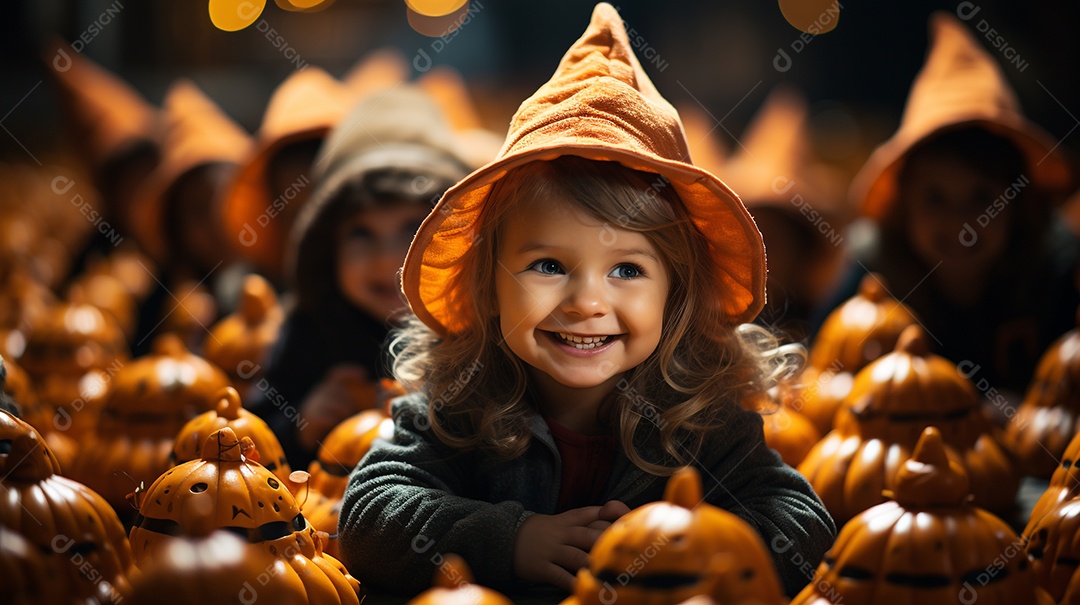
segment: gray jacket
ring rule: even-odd
[[[524,456],[506,461],[480,451],[459,452],[446,446],[430,432],[425,398],[417,393],[394,401],[394,441],[377,441],[351,475],[340,510],[338,543],[344,564],[370,590],[412,595],[428,587],[444,554],[457,553],[469,563],[477,582],[510,594],[526,587],[514,579],[512,552],[517,528],[531,513],[554,514],[559,494],[561,459],[546,423],[538,414],[530,421],[534,438]],[[764,444],[761,415],[732,406],[725,426],[708,441],[697,463],[707,502],[738,515],[758,530],[771,553],[788,595],[793,595],[806,584],[837,533],[834,522],[807,481]],[[642,472],[620,452],[600,503],[618,499],[632,508],[662,499],[666,478]]]

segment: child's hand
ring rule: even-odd
[[[593,506],[574,509],[555,515],[534,514],[520,525],[514,544],[514,570],[519,580],[550,584],[569,592],[573,590],[573,582],[577,571],[588,564],[588,553],[602,531],[620,516],[629,510],[623,502],[611,501],[602,506]]]
[[[302,404],[300,410],[301,416],[307,423],[302,430],[298,429],[298,440],[301,446],[309,450],[315,450],[320,442],[330,431],[344,420],[362,409],[364,403],[358,400],[358,393],[367,388],[374,388],[367,378],[366,370],[357,366],[341,365],[330,369],[323,381],[312,390]]]

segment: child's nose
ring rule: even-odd
[[[603,284],[603,280],[590,277],[582,277],[575,279],[571,279],[569,292],[563,302],[562,309],[566,314],[584,317],[596,317],[605,315],[611,311],[611,307],[607,291]]]

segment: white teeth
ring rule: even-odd
[[[590,350],[603,345],[612,337],[610,336],[591,336],[581,337],[574,335],[560,332],[556,334],[562,341],[575,347],[581,350]]]

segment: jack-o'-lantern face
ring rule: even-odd
[[[203,413],[187,422],[177,435],[170,459],[171,464],[175,465],[201,458],[206,436],[226,426],[231,427],[239,438],[249,437],[259,452],[259,462],[281,480],[288,480],[291,470],[282,447],[273,432],[262,419],[242,408],[239,392],[232,387],[224,387],[215,396],[216,408]]]
[[[1026,554],[1031,564],[1037,585],[1048,593],[1057,604],[1080,605],[1080,543],[1075,539],[1080,531],[1080,500],[1073,499],[1061,503],[1037,520],[1033,520],[1025,534],[1027,541],[1025,545]]]
[[[225,427],[209,435],[202,448],[202,458],[181,464],[165,472],[146,491],[133,496],[140,511],[130,535],[136,562],[152,556],[153,549],[167,536],[207,532],[215,528],[224,528],[239,534],[252,542],[264,544],[274,554],[293,540],[293,533],[308,530],[308,525],[287,485],[257,462],[258,453],[250,438],[239,439],[231,428]]]
[[[35,326],[28,339],[25,350],[19,361],[35,381],[41,381],[47,376],[62,375],[76,379],[92,369],[104,369],[117,360],[127,360],[128,350],[123,333],[115,319],[93,306],[85,304],[62,304],[53,308],[46,318]]]
[[[1027,562],[1020,552],[1020,540],[1003,520],[970,504],[968,475],[960,463],[946,453],[941,433],[932,427],[925,430],[913,453],[894,479],[893,501],[871,507],[846,524],[809,585],[792,601],[792,605],[826,604],[865,605],[884,603],[975,603],[1000,605],[1037,602]]]
[[[624,605],[673,605],[698,595],[729,598],[733,600],[752,598],[763,604],[784,603],[778,577],[769,554],[756,531],[737,516],[703,502],[699,477],[692,468],[680,469],[668,482],[664,501],[647,504],[623,516],[602,533],[589,553],[589,565],[579,571],[574,596],[581,605],[595,605],[617,601]]]
[[[261,378],[261,369],[270,348],[277,339],[284,314],[271,285],[262,277],[252,274],[245,278],[239,302],[235,313],[223,319],[210,329],[210,334],[204,342],[204,353],[207,359],[226,370],[233,384],[242,392]]]
[[[1004,442],[1017,458],[1024,473],[1038,477],[1049,477],[1078,428],[1077,420],[1080,415],[1080,329],[1073,329],[1055,341],[1040,359],[1035,375],[1023,401],[1007,424]]]
[[[1032,536],[1032,529],[1039,520],[1057,506],[1080,495],[1080,435],[1076,435],[1071,441],[1061,457],[1061,460],[1054,472],[1049,485],[1032,510],[1028,524],[1024,531],[1024,535]]]
[[[912,312],[904,305],[890,296],[881,275],[871,273],[864,277],[857,295],[830,313],[819,331],[810,353],[809,366],[821,372],[828,371],[835,373],[846,372],[854,374],[871,362],[892,350],[904,328],[918,322]]]

